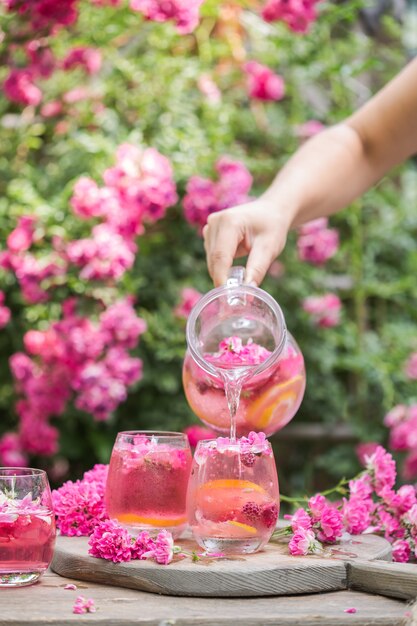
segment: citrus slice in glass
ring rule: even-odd
[[[175,527],[186,523],[186,516],[172,517],[160,516],[156,515],[150,516],[142,516],[132,513],[118,514],[117,517],[118,521],[125,524],[139,526],[146,526],[159,528],[170,527]]]
[[[247,502],[251,502],[261,505],[269,503],[271,499],[268,493],[259,485],[248,480],[232,479],[219,479],[209,481],[198,488],[196,494],[196,507],[204,517],[213,521],[228,521],[239,515],[243,507]]]
[[[282,383],[280,383],[268,389],[252,402],[248,406],[246,416],[247,425],[259,431],[275,429],[282,425],[288,422],[288,417],[292,415],[298,403],[304,388],[305,380],[303,376],[298,375]]]

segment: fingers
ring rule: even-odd
[[[213,219],[209,219],[208,223],[203,230],[207,260],[208,269],[211,276],[216,287],[225,284],[234,258],[242,253],[242,246],[240,245],[242,240],[242,235],[240,227],[231,220],[224,220],[220,215],[216,215]]]
[[[260,236],[254,239],[253,245],[248,257],[246,268],[246,272],[245,283],[255,283],[258,287],[264,278],[272,262],[279,253],[281,249],[275,240],[269,236],[264,238]]]

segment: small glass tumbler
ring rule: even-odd
[[[188,520],[194,537],[198,544],[209,552],[229,554],[248,554],[260,550],[269,540],[275,528],[279,511],[279,493],[277,472],[271,445],[258,434],[255,444],[250,443],[247,438],[231,441],[226,438],[198,442],[195,452],[187,496],[187,510]]]
[[[127,431],[118,433],[112,453],[106,487],[106,507],[109,518],[117,520],[132,533],[136,534],[143,530],[157,532],[164,529],[170,531],[176,539],[186,527],[186,494],[191,465],[191,452],[187,436],[183,433],[150,431]]]
[[[52,506],[51,494],[47,476],[44,470],[28,468],[20,468],[2,467],[0,471],[0,587],[17,587],[35,583],[48,567],[52,559],[56,534],[55,519]]]

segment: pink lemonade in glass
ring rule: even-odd
[[[210,552],[221,552],[227,554],[241,554],[254,552],[262,548],[269,540],[275,528],[279,511],[279,493],[277,473],[271,446],[263,434],[250,433],[248,437],[232,441],[226,437],[198,442],[193,462],[187,497],[187,510],[188,520],[194,537],[198,544]]]
[[[298,410],[304,394],[306,381],[303,356],[294,339],[288,334],[286,344],[277,360],[264,371],[247,379],[243,384],[236,416],[236,436],[245,436],[251,431],[261,431],[269,435],[284,427],[292,418]],[[208,426],[219,432],[226,434],[230,432],[230,413],[221,376],[213,376],[202,369],[188,352],[183,369],[183,386],[188,403],[195,414]],[[272,353],[249,339],[246,343],[237,337],[230,336],[218,343],[214,352],[204,354],[204,359],[217,368],[227,369],[255,367],[263,363]]]
[[[35,470],[23,468],[0,468],[0,586],[20,586],[34,583],[48,567],[52,559],[56,535],[55,518],[52,509],[51,495],[45,472],[41,470]]]
[[[165,529],[171,532],[177,538],[186,527],[186,493],[191,464],[191,453],[187,437],[183,433],[134,431],[118,433],[112,453],[106,487],[106,506],[109,517],[117,520],[132,532],[137,533],[142,530],[157,531]]]

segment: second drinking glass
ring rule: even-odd
[[[232,441],[227,438],[221,438],[199,442],[195,452],[187,498],[187,513],[192,532],[198,544],[210,552],[221,552],[227,554],[236,554],[251,553],[261,549],[269,540],[275,528],[278,516],[279,496],[277,472],[271,446],[263,434],[250,433],[248,438],[243,438]]]
[[[191,464],[191,453],[187,437],[184,433],[151,431],[126,431],[118,434],[112,453],[106,487],[106,507],[109,518],[117,520],[135,535],[142,530],[157,531],[164,529],[170,531],[176,539],[186,527],[186,493]]]

